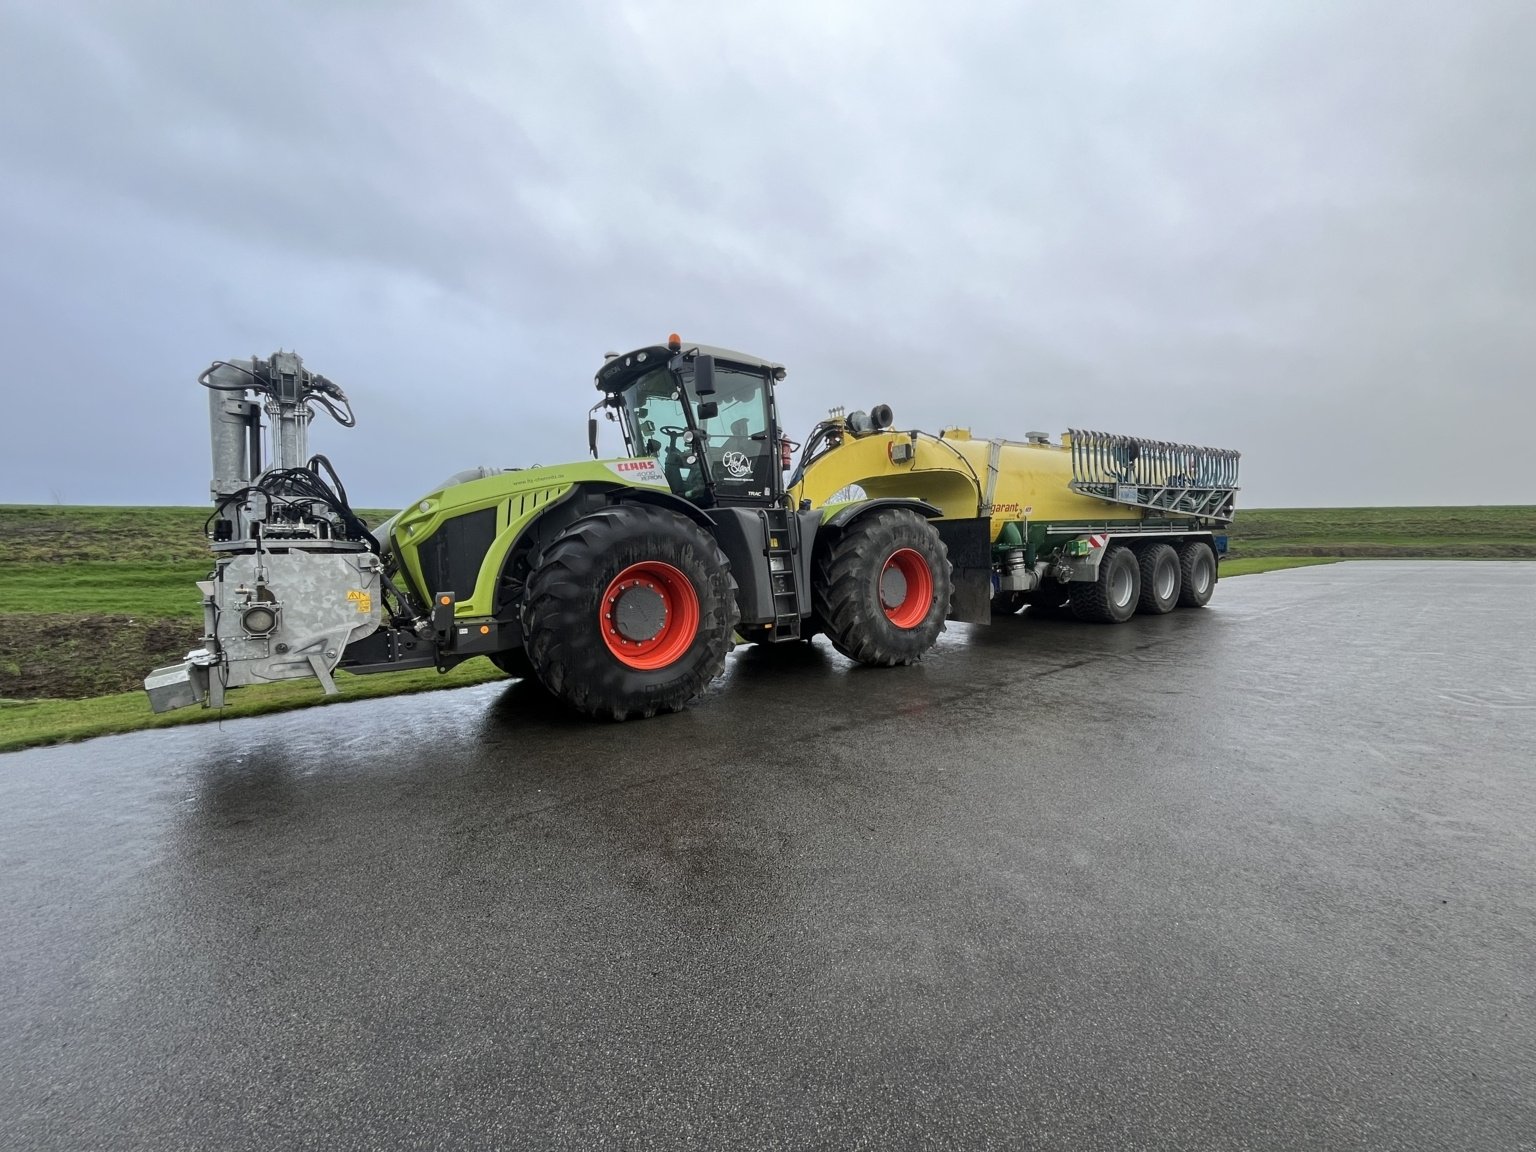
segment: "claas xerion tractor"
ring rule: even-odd
[[[814,427],[788,484],[791,445],[779,428],[774,387],[786,374],[778,363],[672,338],[666,343],[608,357],[595,378],[601,396],[588,421],[592,460],[550,467],[474,469],[457,474],[373,530],[354,513],[328,459],[307,454],[307,428],[317,406],[352,425],[346,395],[291,354],[214,365],[199,378],[209,390],[213,456],[212,575],[204,582],[204,642],[181,663],[152,672],[145,684],[156,711],[199,702],[220,707],[230,687],[312,676],[333,693],[335,669],[364,674],[453,665],[483,655],[510,675],[533,679],[581,712],[620,719],[679,709],[718,673],[735,639],[770,645],[825,635],[840,653],[865,665],[912,664],[934,645],[948,618],[977,624],[1022,610],[1111,624],[1210,601],[1237,491],[1238,452],[1086,431],[983,441],[963,428],[897,431],[888,406],[833,416]],[[598,460],[600,415],[619,424],[628,454]],[[263,466],[263,412],[269,429],[271,464]]]
[[[289,352],[262,359],[217,362],[199,378],[210,395],[214,511],[209,524],[215,563],[203,591],[206,634],[184,662],[152,672],[145,685],[157,712],[198,702],[221,707],[228,688],[312,676],[335,693],[334,671],[368,674],[431,666],[442,670],[482,655],[513,676],[531,677],[583,714],[621,719],[680,709],[719,673],[735,638],[773,645],[824,634],[839,652],[865,665],[910,665],[933,646],[951,609],[953,585],[946,540],[982,539],[987,521],[972,516],[935,525],[939,507],[895,493],[821,508],[787,494],[788,442],[780,431],[774,398],[783,366],[729,350],[682,343],[675,335],[666,343],[607,358],[595,379],[602,396],[588,421],[593,460],[546,467],[472,470],[455,475],[374,529],[358,518],[326,457],[307,455],[307,428],[317,406],[351,427],[351,409],[342,390]],[[622,459],[596,459],[599,414],[618,422],[628,451]],[[269,462],[263,463],[263,412],[270,432]]]

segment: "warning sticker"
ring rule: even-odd
[[[372,596],[367,592],[360,589],[352,589],[347,592],[346,599],[355,604],[358,612],[364,614],[372,613]]]
[[[666,476],[654,458],[640,458],[636,459],[607,462],[606,467],[627,483],[667,487]]]

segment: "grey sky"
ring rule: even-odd
[[[671,330],[787,363],[782,414],[797,437],[829,406],[891,402],[902,425],[966,424],[985,436],[1082,426],[1242,449],[1247,505],[1536,502],[1531,376],[1536,360],[1536,7],[1523,0],[1465,3],[871,3],[253,4],[0,2],[0,502],[201,503],[207,492],[206,410],[193,376],[212,359],[294,348],[350,392],[360,419],[351,433],[319,420],[311,444],[334,459],[359,505],[399,505],[461,466],[579,459],[601,353],[659,341]]]

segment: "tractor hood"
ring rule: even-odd
[[[375,533],[394,550],[414,587],[424,598],[450,591],[457,597],[460,616],[489,613],[502,559],[514,541],[539,514],[578,485],[670,491],[666,478],[655,457],[600,460],[522,469],[475,468],[458,473],[399,512]]]

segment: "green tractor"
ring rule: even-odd
[[[964,520],[934,525],[940,509],[916,499],[870,499],[819,507],[793,506],[784,486],[791,445],[779,428],[774,395],[784,367],[727,349],[685,345],[675,335],[667,343],[608,357],[595,378],[601,396],[588,421],[593,460],[569,465],[460,473],[372,531],[357,518],[324,457],[305,458],[304,434],[315,403],[336,415],[346,396],[291,354],[214,366],[200,379],[210,391],[214,451],[213,574],[204,583],[205,637],[184,663],[152,672],[145,683],[156,711],[198,702],[219,707],[229,687],[312,675],[333,692],[332,670],[369,674],[416,667],[447,668],[482,655],[512,676],[531,677],[582,714],[619,720],[681,709],[719,673],[736,637],[758,644],[795,643],[823,633],[840,653],[869,666],[912,664],[934,645],[949,613],[954,585],[945,536],[983,530]],[[599,414],[618,422],[628,453],[623,459],[596,459]],[[272,468],[261,467],[261,409],[270,416]]]

